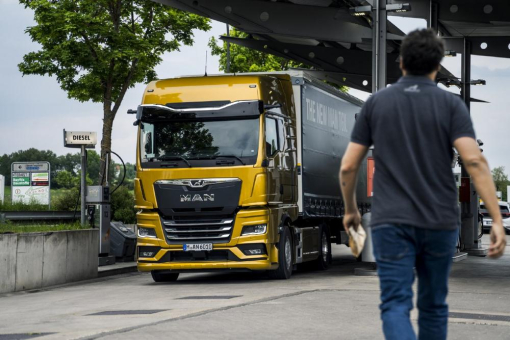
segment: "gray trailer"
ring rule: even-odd
[[[339,217],[343,214],[341,193],[338,178],[338,173],[342,157],[346,150],[357,115],[361,110],[363,102],[357,98],[341,91],[319,80],[314,78],[305,71],[291,71],[296,109],[302,113],[297,115],[298,138],[298,161],[301,165],[301,174],[299,178],[300,202],[299,201],[300,213],[305,217],[325,216],[330,217]],[[358,179],[357,196],[359,208],[366,209],[370,206],[371,200],[367,195],[367,164],[365,159],[361,167]]]
[[[346,239],[341,240],[339,236],[342,229],[340,220],[344,213],[344,208],[339,182],[338,175],[342,157],[347,147],[357,116],[364,102],[357,98],[339,90],[314,77],[306,71],[288,71],[292,78],[294,97],[297,114],[297,126],[298,136],[297,140],[298,178],[298,185],[299,197],[298,202],[300,218],[303,225],[315,225],[317,218],[329,220],[332,236],[336,238],[337,243],[345,243]],[[367,193],[367,159],[365,159],[358,174],[357,197],[358,206],[361,214],[370,211],[371,199]]]

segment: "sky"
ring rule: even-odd
[[[51,150],[59,155],[77,151],[64,148],[62,133],[63,129],[71,131],[96,131],[100,140],[102,125],[102,104],[83,103],[67,98],[67,94],[60,88],[55,78],[44,76],[22,76],[17,67],[22,60],[23,55],[39,48],[23,30],[34,24],[32,11],[24,9],[16,0],[0,0],[0,101],[1,105],[0,120],[0,155],[33,147],[38,149]],[[491,167],[504,166],[510,172],[510,154],[506,148],[510,146],[510,96],[508,92],[510,81],[510,59],[479,57],[474,56],[473,60],[472,79],[485,79],[488,86],[475,86],[472,90],[472,97],[489,101],[489,104],[472,103],[472,117],[477,135],[484,143],[483,149]],[[156,69],[159,78],[165,78],[204,73],[207,44],[211,36],[217,37],[225,33],[224,23],[213,22],[211,30],[207,32],[195,31],[195,44],[191,47],[183,46],[179,52],[164,54],[163,61]],[[120,154],[126,162],[135,162],[136,130],[133,126],[134,116],[125,114],[128,109],[135,109],[140,103],[145,85],[139,84],[128,91],[114,123],[112,139],[112,150]],[[406,33],[413,29],[425,26],[425,21],[413,19],[392,17],[391,20]],[[454,58],[446,58],[443,65],[460,78],[461,60],[459,56]],[[219,73],[218,58],[208,55],[208,74]],[[350,93],[365,100],[370,94],[351,89]],[[452,92],[460,92],[452,88]],[[95,148],[99,153],[99,145]]]

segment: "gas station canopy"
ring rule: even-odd
[[[156,0],[159,2],[179,9],[197,14],[231,25],[249,34],[249,38],[221,37],[226,41],[310,65],[316,72],[318,77],[363,91],[372,92],[373,47],[373,26],[375,11],[365,13],[359,16],[352,15],[353,9],[359,6],[376,6],[379,0],[186,0]],[[388,0],[386,6],[392,4],[410,4],[410,11],[387,12],[392,15],[425,19],[430,27],[435,28],[447,41],[447,50],[462,54],[465,40],[469,41],[473,55],[501,57],[510,57],[510,1],[506,0],[418,0],[396,1]],[[387,83],[394,83],[401,75],[398,63],[398,56],[401,40],[406,35],[388,20],[387,25],[386,47],[387,55],[386,61]],[[459,78],[443,68],[438,77],[438,81],[446,85],[459,85]]]

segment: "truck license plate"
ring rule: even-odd
[[[485,222],[484,220],[484,225],[487,226],[491,226],[492,224],[492,220],[486,220]]]
[[[183,246],[183,250],[186,251],[211,251],[213,248],[212,243],[208,243],[204,244],[184,244]]]

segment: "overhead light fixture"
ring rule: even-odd
[[[458,79],[441,79],[440,82],[444,84],[447,87],[456,86],[460,87],[461,85],[461,81]]]
[[[411,10],[411,6],[409,3],[405,3],[403,4],[390,4],[386,5],[386,10],[389,12],[395,12],[399,13],[412,11]]]
[[[445,51],[445,52],[444,56],[447,57],[455,57],[457,56],[457,52],[455,51]]]
[[[438,80],[438,81],[442,83],[447,87],[455,86],[460,87],[462,86],[462,83],[460,79],[448,79],[442,78]],[[478,85],[482,85],[480,86],[486,85],[486,80],[480,79],[476,80],[472,80],[468,83],[471,85],[475,85],[474,86]]]
[[[349,8],[349,13],[354,16],[366,16],[366,15],[371,13],[372,11],[372,6],[366,5],[368,6],[361,6],[353,7]]]
[[[476,80],[471,80],[470,84],[473,85],[479,85],[483,86],[486,85],[486,80],[480,79]]]

